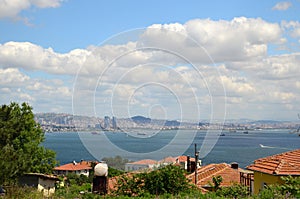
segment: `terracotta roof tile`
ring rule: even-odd
[[[150,159],[143,159],[145,160],[140,160],[135,162],[125,163],[128,164],[134,164],[147,165],[151,165],[159,163],[158,162],[154,160]]]
[[[72,171],[87,170],[89,170],[93,168],[88,165],[90,164],[80,163],[75,163],[77,164],[71,163],[67,163],[69,164],[62,165],[54,168],[54,170]]]
[[[249,165],[247,168],[250,170],[257,171],[270,174],[277,175],[300,175],[300,149],[290,151],[283,153],[258,159],[254,161],[254,164]]]
[[[187,156],[178,156],[177,158],[178,162],[186,162],[187,160]],[[195,161],[195,158],[190,157],[190,161]]]
[[[177,158],[176,157],[172,157],[171,156],[167,157],[159,161],[159,163],[175,163]]]
[[[240,181],[240,169],[235,169],[231,168],[231,165],[224,163],[220,163],[222,164],[210,164],[197,169],[198,175],[197,187],[203,187],[212,183],[212,180],[214,176],[222,176],[223,182],[222,180],[221,186],[229,186],[235,183],[239,183]],[[187,177],[194,182],[195,178],[195,173],[193,173],[188,176]]]

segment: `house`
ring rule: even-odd
[[[222,163],[218,164],[210,164],[197,169],[197,187],[201,189],[203,193],[204,192],[211,191],[213,188],[213,177],[221,176],[222,178],[221,187],[226,187],[230,186],[234,184],[239,184],[240,182],[240,172],[243,172],[243,170],[239,168],[237,164],[235,163],[233,164]],[[195,182],[195,172],[193,173],[188,175],[187,177],[191,182]]]
[[[89,176],[89,173],[92,168],[92,162],[90,161],[82,161],[78,163],[74,161],[71,163],[70,163],[56,167],[54,169],[55,174],[60,175],[66,175],[72,173],[79,175],[84,174],[82,175]]]
[[[161,166],[165,166],[171,164],[176,164],[181,165],[186,171],[188,168],[189,160],[190,162],[190,168],[195,167],[195,159],[193,158],[188,158],[188,156],[182,156],[174,157],[168,156],[170,157],[165,157],[165,158],[159,161],[154,160],[150,159],[146,159],[134,162],[126,163],[125,166],[125,171],[133,171],[147,169],[153,169],[157,168]],[[201,163],[200,159],[198,162],[198,167],[200,167]]]
[[[22,186],[36,187],[39,191],[43,192],[44,196],[48,197],[52,195],[55,191],[55,186],[58,181],[59,183],[59,181],[58,177],[52,175],[48,175],[37,173],[29,173],[24,175],[19,178],[19,184]]]
[[[166,157],[163,159],[159,161],[158,162],[158,163],[160,166],[164,166],[176,163],[177,158],[175,157],[167,156],[169,157]]]
[[[142,160],[134,162],[126,163],[125,166],[125,171],[134,171],[148,169],[152,169],[158,167],[159,163],[160,162],[150,159],[145,159],[143,160]]]
[[[255,160],[253,164],[250,165],[246,168],[254,172],[254,193],[257,194],[262,189],[266,186],[273,184],[279,184],[283,183],[280,177],[287,176],[300,176],[300,149],[289,151],[284,153],[278,154]]]
[[[192,158],[188,156],[178,156],[175,163],[181,165],[181,167],[189,172],[194,172],[195,170],[195,158]],[[198,168],[200,168],[201,164],[201,160],[198,160],[197,167]]]

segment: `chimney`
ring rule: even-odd
[[[234,162],[232,163],[231,164],[231,168],[234,169],[238,169],[239,165],[238,167],[238,163]]]
[[[190,156],[187,156],[187,172],[191,172],[191,167]]]

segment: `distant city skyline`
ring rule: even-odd
[[[300,4],[299,0],[283,1],[272,0],[268,1],[222,1],[218,0],[206,1],[193,0],[188,2],[160,1],[142,2],[135,0],[128,2],[113,1],[105,2],[89,0],[83,2],[79,1],[52,0],[34,1],[25,0],[18,3],[10,1],[0,2],[0,104],[7,104],[11,102],[28,102],[34,109],[34,113],[51,112],[93,116],[103,118],[107,116],[121,118],[126,118],[137,115],[158,119],[198,121],[202,119],[212,120],[220,120],[246,118],[256,120],[268,119],[282,121],[297,121],[300,110],[300,20],[299,16]]]

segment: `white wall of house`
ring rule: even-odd
[[[51,179],[47,179],[39,177],[38,184],[38,190],[42,192],[43,192],[44,196],[52,196],[50,195],[54,194],[55,190],[55,180]]]
[[[88,169],[84,169],[84,170],[71,171],[67,170],[57,170],[54,172],[58,175],[65,175],[73,173],[79,175],[84,174],[82,175],[89,176],[89,171]]]
[[[155,164],[136,164],[128,163],[126,164],[125,165],[125,171],[134,171],[146,169],[152,169],[158,166]]]

